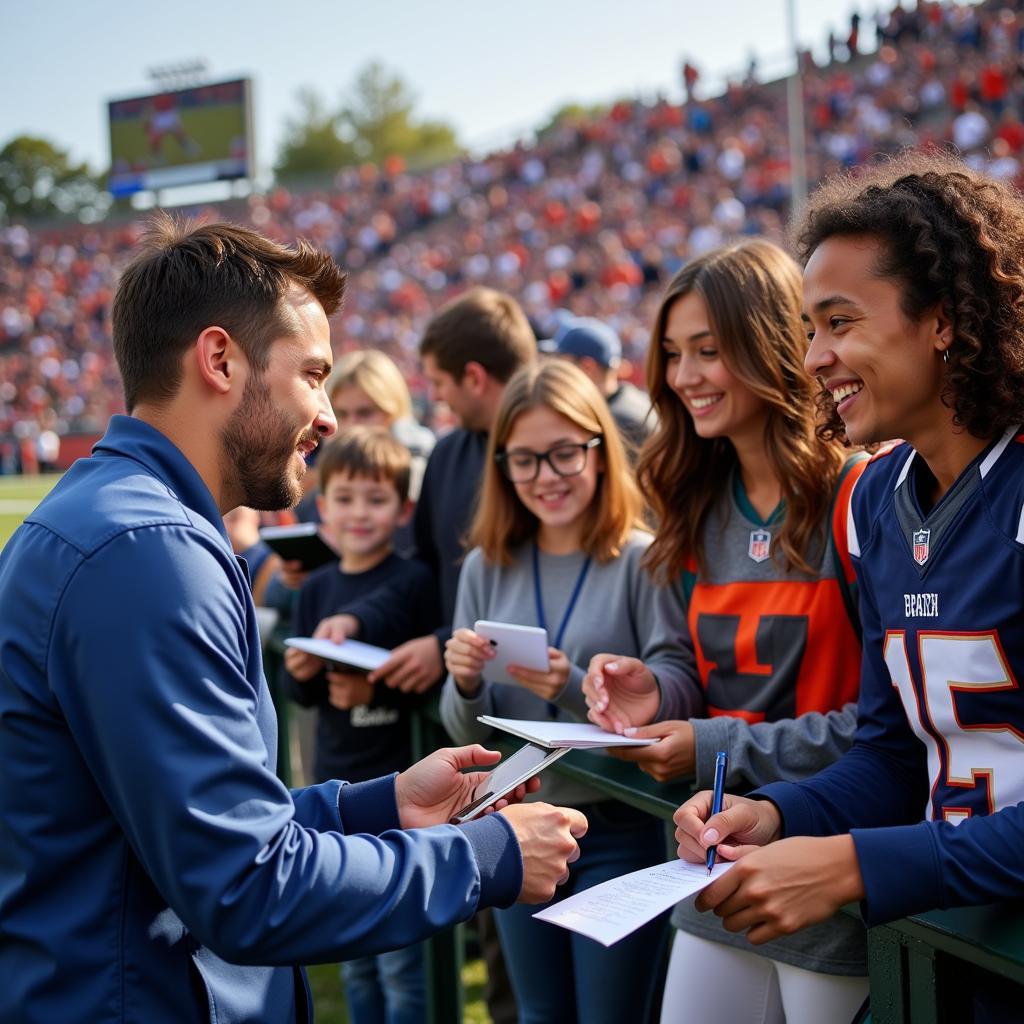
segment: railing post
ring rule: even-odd
[[[425,969],[426,973],[428,1018],[429,1024],[448,1024],[463,1020],[464,1003],[461,977],[464,958],[464,929],[461,924],[436,934],[426,941]],[[412,716],[412,734],[411,739],[413,763],[448,742],[442,730],[422,712],[414,712]]]

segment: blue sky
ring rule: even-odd
[[[100,169],[109,162],[105,101],[149,91],[148,67],[204,57],[214,79],[250,75],[255,79],[257,156],[265,170],[273,161],[285,116],[296,109],[296,91],[310,85],[333,103],[365,63],[377,58],[404,77],[419,97],[418,113],[453,122],[463,142],[481,150],[498,146],[544,120],[563,101],[599,102],[630,94],[680,96],[679,69],[682,57],[689,54],[709,76],[742,71],[754,51],[765,71],[783,69],[787,59],[786,0],[523,0],[500,6],[472,0],[360,0],[305,0],[301,2],[178,0],[173,4],[143,4],[112,0],[0,0],[0,28],[6,58],[0,64],[0,143],[20,133],[45,136]],[[854,5],[849,0],[795,0],[800,41],[821,49],[830,24],[845,33]]]

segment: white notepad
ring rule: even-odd
[[[341,645],[327,640],[302,637],[293,637],[285,640],[285,646],[296,648],[319,657],[328,662],[343,667],[369,672],[381,666],[390,657],[391,651],[354,640],[345,640]]]
[[[594,724],[543,720],[522,720],[480,715],[477,721],[548,748],[567,747],[582,749],[620,746],[647,746],[659,741],[655,738],[631,738],[607,732]]]

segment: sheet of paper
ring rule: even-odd
[[[284,640],[285,646],[294,647],[336,664],[349,666],[368,671],[378,668],[389,658],[390,654],[388,650],[352,640],[346,640],[340,645],[327,640],[298,637],[291,637]]]
[[[547,720],[522,720],[480,715],[478,721],[546,747],[598,748],[602,747],[651,745],[659,740],[630,738],[607,732],[596,725],[588,723],[570,723]]]
[[[732,862],[718,862],[709,877],[705,865],[675,860],[651,868],[639,870],[599,884],[537,912],[534,917],[589,937],[607,946],[611,946],[685,898],[701,890],[732,867]]]

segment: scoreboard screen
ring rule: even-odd
[[[108,102],[111,158],[109,189],[114,196],[125,196],[140,191],[253,176],[253,150],[250,79],[240,79]]]

